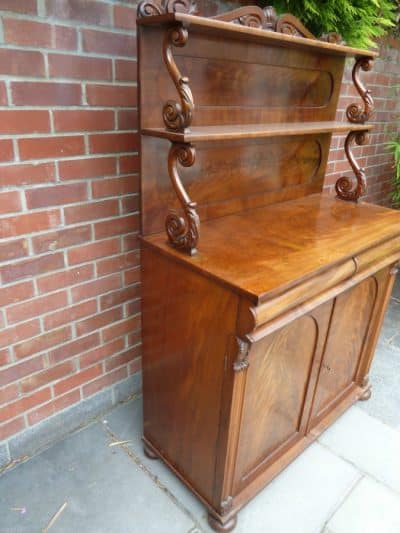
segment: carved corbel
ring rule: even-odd
[[[239,372],[244,370],[248,368],[249,364],[248,357],[250,347],[250,343],[246,340],[236,337],[236,339],[238,350],[237,356],[233,366],[235,372]]]
[[[183,186],[179,176],[177,167],[178,163],[185,167],[189,167],[193,165],[195,161],[195,148],[190,144],[173,143],[170,149],[168,159],[168,169],[172,185],[183,209],[183,217],[177,212],[171,212],[167,215],[165,223],[166,231],[170,242],[173,246],[186,252],[193,256],[196,252],[196,247],[198,242],[200,229],[200,220],[196,210],[196,203],[192,202]]]
[[[351,131],[348,135],[345,142],[345,152],[356,178],[356,182],[354,185],[352,179],[344,175],[336,181],[335,189],[338,197],[347,201],[356,201],[366,192],[366,179],[365,170],[359,166],[351,150],[351,145],[353,141],[359,146],[367,144],[369,138],[368,131]]]
[[[161,15],[169,13],[181,12],[182,13],[193,14],[197,13],[197,7],[196,3],[192,0],[164,0],[160,2],[155,1],[151,0],[143,0],[138,4],[137,13],[138,19],[143,17]]]
[[[163,56],[165,64],[178,92],[180,99],[180,103],[172,100],[166,102],[163,109],[163,119],[167,128],[176,131],[184,132],[189,126],[191,122],[194,109],[194,103],[193,98],[189,84],[189,78],[182,76],[175,62],[172,51],[172,47],[183,47],[186,43],[188,39],[188,30],[181,25],[176,25],[167,30],[164,38],[163,47]]]
[[[352,78],[355,86],[363,101],[364,105],[353,103],[348,106],[346,113],[348,120],[353,123],[364,123],[370,119],[374,109],[374,102],[371,95],[371,91],[366,88],[361,81],[359,75],[361,69],[366,72],[371,70],[373,66],[373,59],[366,57],[357,57],[352,73]]]

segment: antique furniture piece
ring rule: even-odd
[[[217,531],[229,531],[235,527],[238,511],[353,402],[370,398],[368,373],[400,256],[400,213],[358,201],[365,189],[365,176],[352,151],[352,145],[366,144],[373,102],[359,75],[371,69],[375,53],[343,46],[334,33],[317,40],[291,15],[276,16],[272,8],[246,7],[209,19],[195,15],[190,0],[166,0],[160,5],[147,0],[138,5],[142,204],[142,237],[144,442],[147,456],[162,459],[208,508],[210,525]],[[349,161],[349,174],[337,180],[336,195],[321,194],[332,133],[348,133],[343,145]],[[345,61],[348,56],[355,57],[353,76],[359,95],[342,122],[334,121]]]

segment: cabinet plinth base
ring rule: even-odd
[[[159,458],[148,445],[144,442],[143,444],[143,448],[145,456],[148,458],[153,460],[157,460]]]
[[[214,531],[221,532],[230,532],[236,527],[237,523],[237,515],[235,515],[228,520],[227,522],[223,523],[221,522],[210,513],[208,515],[208,522],[210,526]]]

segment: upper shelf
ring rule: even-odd
[[[174,22],[180,22],[186,27],[190,27],[204,34],[214,34],[264,44],[274,44],[280,46],[292,47],[294,45],[303,48],[316,49],[323,53],[344,56],[358,56],[374,58],[379,55],[377,52],[349,47],[344,45],[325,42],[315,39],[310,39],[266,30],[248,26],[241,25],[211,18],[207,18],[179,12],[150,16],[146,16],[137,19],[137,24],[142,25],[169,25]]]
[[[251,124],[230,125],[216,126],[202,126],[192,127],[183,133],[171,131],[161,128],[146,128],[141,131],[142,135],[164,138],[174,142],[180,142],[184,143],[200,141],[216,141],[229,140],[273,137],[295,135],[305,135],[325,133],[337,133],[353,131],[368,131],[372,129],[372,125],[325,121],[323,122],[289,123]]]

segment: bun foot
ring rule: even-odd
[[[154,460],[158,459],[158,457],[149,446],[145,443],[144,442],[143,448],[145,456],[150,459]]]
[[[224,523],[220,522],[217,518],[209,513],[208,516],[208,522],[210,526],[214,531],[221,532],[228,532],[232,531],[235,527],[237,523],[237,515],[235,515],[226,522]]]
[[[370,385],[369,387],[365,389],[359,398],[359,401],[366,401],[370,399],[372,394],[372,390]]]

